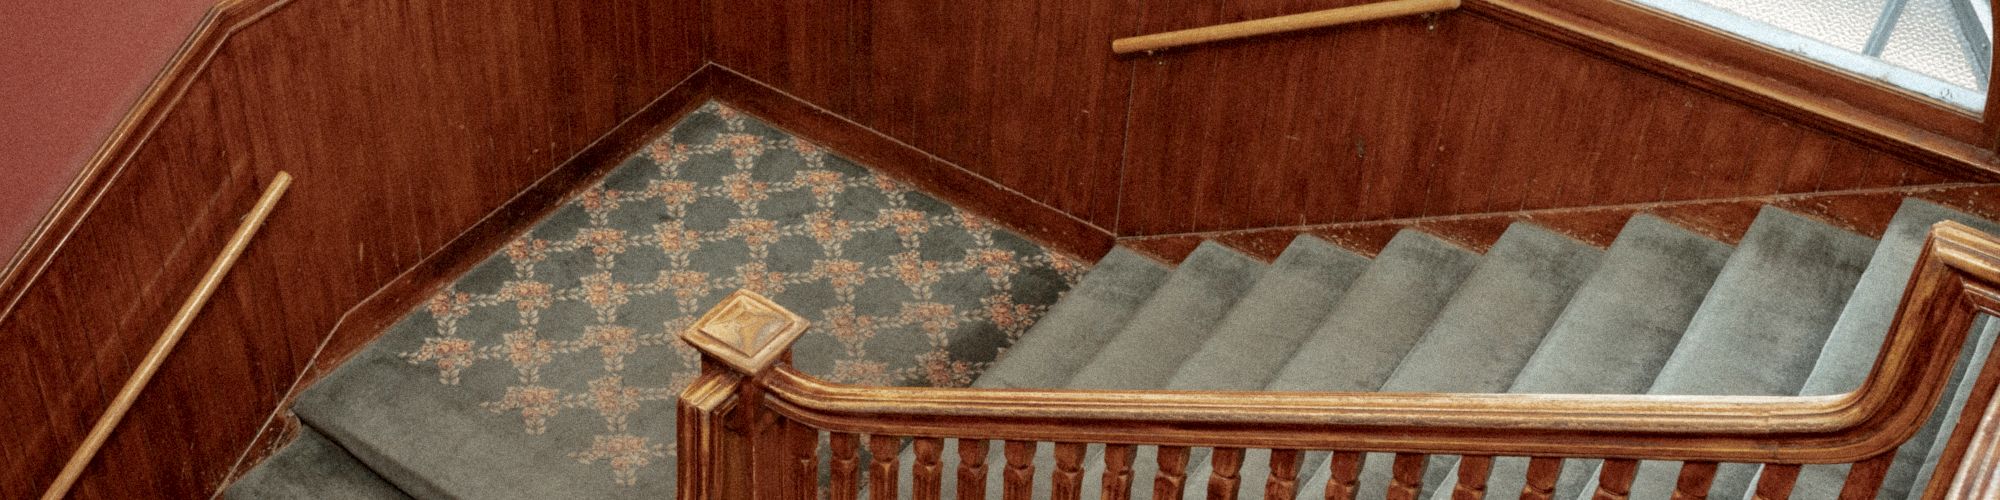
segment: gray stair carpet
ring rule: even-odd
[[[1264,389],[1275,391],[1335,392],[1362,392],[1379,390],[1399,362],[1418,341],[1481,259],[1478,254],[1417,230],[1403,230],[1391,240],[1346,291],[1327,316]],[[1268,462],[1247,459],[1239,472],[1243,478],[1268,477]],[[1302,457],[1301,471],[1312,471],[1326,461],[1326,453],[1310,453]]]
[[[1931,226],[1945,220],[1961,222],[1986,232],[2000,232],[2000,225],[1919,199],[1907,198],[1902,204],[1876,248],[1875,252],[1826,343],[1800,394],[1810,396],[1846,393],[1858,388],[1877,358]],[[1899,449],[1879,495],[1885,498],[1904,498],[1941,423],[1943,412],[1934,412],[1932,420]],[[1802,468],[1795,490],[1795,498],[1829,498],[1838,495],[1849,465],[1814,465]]]
[[[813,322],[793,348],[793,361],[802,371],[843,384],[961,386],[969,384],[1081,277],[1088,266],[729,108],[709,103],[484,262],[460,277],[298,398],[294,412],[399,488],[417,498],[665,498],[674,493],[675,397],[697,373],[698,354],[674,336],[736,288],[757,290]]]
[[[1060,388],[1118,332],[1172,272],[1167,266],[1122,247],[1116,247],[1100,261],[1064,299],[1056,305],[1016,343],[1005,351],[996,363],[972,383],[975,388]]]
[[[1163,388],[1179,367],[1216,331],[1215,327],[1258,280],[1267,265],[1210,240],[1203,243],[1187,258],[1105,346],[1093,355],[1064,387],[1077,389],[1144,390]]]
[[[1436,321],[1402,360],[1380,389],[1384,392],[1492,393],[1507,391],[1580,286],[1596,269],[1603,252],[1589,245],[1529,223],[1513,224],[1487,253],[1438,315]],[[1385,495],[1391,472],[1392,454],[1370,454],[1361,471],[1358,498],[1375,498]],[[1449,456],[1432,457],[1424,483],[1425,491],[1432,490],[1456,462]],[[1326,472],[1318,467],[1306,484],[1324,484]]]
[[[1175,373],[1164,388],[1174,390],[1256,391],[1264,388],[1302,342],[1322,323],[1356,277],[1369,265],[1369,259],[1317,237],[1303,234],[1295,238],[1216,328],[1216,332]],[[1207,477],[1209,448],[1192,449],[1188,465],[1189,477]],[[1086,474],[1101,473],[1102,461],[1092,463]],[[1258,449],[1247,459],[1260,461],[1269,453]],[[1157,458],[1149,453],[1145,458]]]
[[[301,426],[299,436],[261,464],[226,488],[222,497],[234,500],[397,500],[410,498],[339,446],[308,426]]]
[[[1934,416],[1934,420],[1941,423],[1923,457],[1919,471],[1909,479],[1905,488],[1907,495],[1900,498],[1923,498],[1938,464],[1961,417],[1974,385],[1973,381],[1978,379],[1996,341],[2000,339],[2000,319],[1984,315],[1985,321],[1980,335],[1975,337],[1974,344],[1962,352],[1957,373],[1954,378],[1952,387],[1947,388],[1946,411],[1941,411],[1941,416]]]
[[[1801,389],[1827,337],[1874,250],[1875,240],[1769,206],[1762,210],[1722,270],[1672,356],[1668,360],[1647,393],[1669,395],[1795,395]],[[1678,475],[1679,462],[1643,461],[1631,489],[1634,498],[1664,498],[1670,494]],[[1718,469],[1712,488],[1716,499],[1742,494],[1755,476],[1755,465],[1725,464]],[[1584,491],[1596,489],[1593,478]]]
[[[1730,253],[1731,247],[1659,218],[1644,214],[1631,217],[1604,255],[1598,268],[1580,287],[1507,392],[1525,394],[1640,394],[1646,391],[1676,346]],[[1524,487],[1528,460],[1520,457],[1500,457],[1493,463],[1487,490],[1497,495],[1511,495]],[[1554,497],[1573,498],[1583,489],[1585,478],[1597,461],[1567,460]],[[1433,499],[1451,499],[1450,487],[1438,487]],[[1456,465],[1444,478],[1442,485],[1456,484]]]

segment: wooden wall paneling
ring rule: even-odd
[[[1137,59],[1119,234],[1133,236],[1338,222],[1890,187],[1917,181],[1942,181],[1897,156],[1787,119],[1636,66],[1586,50],[1477,12],[1454,12],[1434,19],[1402,19],[1208,46]],[[1210,22],[1197,7],[1175,22],[1148,15],[1147,28],[1178,28]],[[1243,10],[1311,9],[1338,5],[1295,5],[1273,1],[1247,3]]]
[[[217,14],[227,28],[204,31],[185,54],[161,84],[178,87],[139,112],[155,125],[123,132],[88,171],[83,195],[65,204],[58,219],[78,221],[73,234],[40,240],[26,255],[48,258],[41,272],[16,274],[7,287],[26,292],[0,324],[0,351],[33,353],[28,362],[0,367],[8,392],[0,417],[12,423],[0,436],[21,460],[0,475],[0,497],[30,497],[42,489],[144,349],[197,274],[263,181],[278,169],[297,173],[298,183],[192,329],[75,491],[75,498],[123,497],[138,492],[165,497],[199,497],[212,491],[312,355],[338,315],[687,75],[702,62],[699,3],[625,0],[578,6],[525,0],[479,3],[307,0],[228,3]]]
[[[1043,0],[975,5],[937,0],[786,2],[779,0],[748,0],[716,4],[712,22],[714,62],[735,70],[1102,227],[1115,223],[1118,161],[1122,146],[1128,70],[1111,58],[1108,41],[1129,28],[1126,20],[1137,14],[1135,0]],[[774,33],[775,26],[807,27],[807,32]]]

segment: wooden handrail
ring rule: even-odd
[[[1165,49],[1175,47],[1356,23],[1395,17],[1433,13],[1457,9],[1461,0],[1391,0],[1387,1],[1268,18],[1117,39],[1112,42],[1113,52],[1119,55]]]
[[[290,185],[291,175],[280,171],[272,180],[252,209],[245,217],[140,364],[70,458],[56,479],[45,491],[42,500],[58,500],[64,497],[126,414],[211,296]]]
[[[683,498],[788,498],[781,492],[746,493],[756,485],[798,480],[811,464],[811,429],[833,432],[836,459],[852,451],[852,436],[903,436],[923,439],[1006,440],[1012,456],[1022,442],[1103,443],[1113,446],[1160,445],[1163,450],[1196,447],[1399,453],[1399,465],[1428,454],[1465,455],[1477,464],[1492,456],[1613,459],[1620,466],[1605,468],[1607,484],[1630,480],[1632,460],[1678,460],[1693,465],[1683,473],[1704,481],[1717,462],[1773,464],[1760,489],[1786,492],[1799,464],[1849,463],[1876,472],[1884,471],[1896,449],[1922,426],[1939,402],[1973,321],[1979,313],[2000,314],[2000,239],[1946,221],[1934,226],[1874,367],[1858,390],[1842,395],[1807,397],[1729,397],[1695,396],[1032,390],[876,387],[833,384],[802,373],[776,357],[757,364],[726,363],[710,350],[769,351],[784,335],[703,335],[699,332],[803,331],[805,322],[758,297],[757,308],[772,309],[751,328],[725,326],[714,312],[682,335],[705,353],[704,373],[682,398],[682,475]],[[1962,484],[1949,495],[1943,485],[1931,488],[1932,498],[1977,498],[1963,492],[1990,491],[1992,480],[1958,466],[2000,462],[1991,394],[2000,383],[2000,354],[1989,361],[1946,452],[1934,485]],[[1872,472],[1847,485],[1854,495],[1873,498]],[[835,487],[843,488],[841,471],[855,464],[835,460]],[[1161,452],[1163,470],[1186,458]],[[1194,478],[1173,477],[1168,490]],[[690,482],[691,474],[710,474],[709,480]],[[1552,472],[1546,461],[1534,471]]]

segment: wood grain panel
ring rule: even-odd
[[[994,2],[829,0],[825,1],[745,0],[715,3],[712,9],[713,60],[995,181],[1105,228],[1116,223],[1118,162],[1122,151],[1129,69],[1111,58],[1109,40],[1130,31],[1138,0],[1045,0]]]
[[[0,405],[12,465],[0,474],[0,498],[29,497],[40,492],[171,312],[173,298],[184,294],[262,183],[278,170],[292,171],[299,180],[281,206],[78,486],[73,498],[118,498],[138,491],[170,498],[204,497],[219,484],[344,311],[678,83],[703,61],[699,3],[619,0],[588,6],[526,0],[474,3],[303,0],[234,2],[220,9],[145,103],[148,107],[88,171],[81,194],[66,201],[49,236],[39,240],[4,288],[13,311],[0,320],[0,352],[31,353],[23,362],[0,366],[7,405]]]
[[[1474,13],[1456,12],[1432,20],[1408,18],[1188,50],[1137,61],[1119,234],[1136,235],[1775,194],[1904,185],[1916,167],[1898,158],[1739,104],[1653,73],[1641,71]],[[1189,27],[1209,21],[1198,12],[1159,27]],[[1320,8],[1351,2],[1320,2],[1281,10]]]

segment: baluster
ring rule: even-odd
[[[1593,496],[1593,500],[1626,500],[1629,496],[1631,487],[1638,464],[1637,460],[1623,459],[1606,459],[1601,467],[1599,486]]]
[[[1082,473],[1080,464],[1086,449],[1085,443],[1057,443],[1054,448],[1056,467],[1052,474],[1052,500],[1081,500]]]
[[[871,500],[897,500],[900,442],[896,437],[880,435],[870,435],[868,442],[868,447],[871,454],[871,462],[869,479]]]
[[[1183,497],[1184,493],[1186,466],[1189,455],[1189,448],[1184,446],[1167,446],[1163,445],[1158,447],[1157,456],[1158,471],[1155,478],[1153,499],[1167,499]]]
[[[1714,462],[1695,461],[1683,462],[1672,500],[1702,500],[1706,499],[1711,488],[1713,480],[1718,468],[1718,463]]]
[[[1563,459],[1556,457],[1532,457],[1527,470],[1525,484],[1520,495],[1521,500],[1551,500],[1562,468]]]
[[[1296,497],[1297,485],[1297,477],[1301,454],[1299,450],[1275,449],[1271,451],[1268,468],[1270,472],[1267,482],[1264,498],[1269,499],[1287,499]]]
[[[1030,441],[1017,441],[1009,440],[1004,443],[1004,454],[1006,461],[1003,477],[1003,498],[1011,500],[1027,500],[1033,496],[1032,483],[1034,468],[1033,457],[1036,442]]]
[[[1785,500],[1789,498],[1800,470],[1801,465],[1793,464],[1766,464],[1759,475],[1754,500]]]
[[[801,423],[788,420],[785,429],[786,447],[794,464],[794,473],[787,483],[790,493],[787,497],[791,500],[817,500],[819,484],[817,480],[817,459],[818,435],[817,431]]]
[[[941,466],[940,457],[942,450],[942,440],[938,438],[926,438],[915,438],[912,444],[915,457],[912,473],[913,477],[912,484],[914,490],[911,495],[913,500],[938,500],[941,493]]]
[[[1485,497],[1487,484],[1494,458],[1490,456],[1464,456],[1458,466],[1458,482],[1453,492],[1453,500],[1481,500]]]
[[[1212,468],[1208,485],[1208,498],[1212,500],[1233,500],[1237,498],[1241,479],[1239,475],[1245,452],[1243,448],[1215,448],[1211,455]]]
[[[1128,444],[1107,444],[1104,454],[1105,466],[1101,479],[1103,500],[1129,500],[1131,494],[1132,476],[1132,465],[1134,458],[1135,446]]]
[[[1856,463],[1851,467],[1839,498],[1843,500],[1874,500],[1897,453],[1890,452]]]
[[[1404,453],[1395,454],[1393,465],[1393,479],[1386,496],[1387,500],[1415,500],[1422,487],[1422,481],[1428,462],[1428,456],[1424,454]]]
[[[1329,459],[1330,472],[1328,481],[1325,487],[1325,500],[1354,500],[1358,490],[1358,477],[1365,455],[1358,452],[1334,452]]]
[[[830,463],[831,473],[831,486],[830,499],[835,500],[856,500],[859,492],[858,473],[858,437],[850,433],[831,433],[829,444],[832,452]]]
[[[957,494],[959,498],[982,498],[986,490],[986,482],[988,477],[986,460],[989,441],[982,439],[974,439],[962,438],[957,440],[960,462],[957,473]]]

